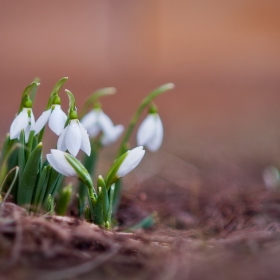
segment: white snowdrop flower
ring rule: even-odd
[[[108,135],[109,134],[104,134],[101,139],[101,143],[103,146],[107,146],[112,143],[116,141],[120,136],[123,132],[124,130],[124,126],[122,125],[116,125],[111,128],[111,133],[109,138]]]
[[[150,113],[144,120],[139,127],[138,131],[137,132],[137,144],[145,146],[148,149],[153,152],[157,151],[160,147],[162,143],[163,139],[163,127],[162,122],[158,114],[159,113]]]
[[[102,142],[103,145],[107,145],[115,141],[116,141],[123,131],[123,126],[121,125],[114,126],[114,125],[111,119],[99,108],[96,108],[92,110],[81,119],[81,123],[83,124],[85,128],[88,132],[90,137],[92,138],[97,136],[100,132],[102,132],[104,136]]]
[[[278,187],[279,189],[280,181],[280,177],[279,170],[274,166],[268,166],[263,170],[263,174],[262,174],[265,185],[267,189],[272,190],[276,190]]]
[[[114,183],[120,178],[124,176],[134,169],[140,162],[145,154],[145,150],[143,150],[143,146],[140,146],[128,151],[119,157],[113,164],[108,172],[106,179],[106,183],[111,186]]]
[[[59,150],[64,151],[68,150],[73,156],[77,155],[79,150],[82,149],[89,157],[91,152],[91,148],[89,139],[89,135],[88,135],[86,130],[83,126],[79,121],[78,119],[72,119],[67,126],[68,127],[65,127],[60,135],[58,140],[57,147]]]
[[[140,162],[142,159],[145,153],[145,150],[143,150],[143,146],[140,146],[126,152],[127,155],[119,167],[116,173],[117,177],[120,178],[124,176],[134,169]]]
[[[47,159],[51,166],[58,172],[64,175],[65,176],[75,177],[78,178],[79,176],[78,174],[75,170],[67,160],[65,156],[66,153],[59,150],[53,149],[51,150],[51,154],[47,154]]]
[[[25,134],[25,141],[28,142],[29,134],[32,126],[34,125],[35,121],[33,113],[31,108],[25,108],[25,106],[22,110],[16,117],[13,121],[10,128],[10,139],[19,139],[21,130],[24,130]]]
[[[57,104],[53,104],[50,109],[42,113],[42,114],[37,120],[35,124],[32,128],[35,132],[35,136],[36,135],[42,130],[42,128],[46,125],[47,121],[50,128],[55,134],[59,136],[64,128],[65,123],[67,118],[66,114],[62,111],[61,106]]]

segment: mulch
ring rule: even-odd
[[[2,203],[0,211],[0,279],[141,279],[189,279],[193,280],[206,279],[224,280],[241,279],[247,280],[280,279],[280,190],[267,190],[262,183],[243,184],[229,183],[225,187],[225,180],[221,181],[200,177],[183,184],[172,183],[158,177],[152,177],[124,195],[117,217],[119,226],[110,231],[72,216],[65,217],[45,215],[28,215],[25,210],[10,202]],[[130,230],[131,226],[153,212],[157,223],[149,229]]]

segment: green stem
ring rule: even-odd
[[[151,101],[159,95],[165,92],[174,88],[174,84],[172,83],[168,83],[159,87],[149,94],[141,103],[138,109],[131,120],[130,124],[125,134],[118,152],[117,158],[127,151],[126,145],[131,135],[136,124],[139,119],[141,114],[146,107],[151,103]]]
[[[97,161],[98,157],[99,151],[98,145],[92,140],[91,143],[91,147],[92,147],[90,156],[85,155],[83,163],[89,174],[90,174],[91,178],[93,178],[95,171]],[[82,182],[80,182],[79,187],[79,216],[81,217],[84,213],[85,203],[85,199],[87,195],[87,186]]]
[[[132,118],[129,126],[125,134],[121,144],[118,152],[117,157],[118,158],[127,151],[127,144],[135,126],[140,117],[140,116],[143,111],[152,101],[155,98],[161,94],[165,92],[174,88],[174,84],[172,83],[168,83],[159,87],[149,94],[141,103],[138,109]],[[115,186],[113,204],[113,210],[115,213],[117,209],[120,201],[121,196],[121,192],[122,186],[120,178],[116,183]]]
[[[80,118],[80,119],[85,115],[88,108],[88,107],[101,97],[109,95],[112,95],[116,93],[116,89],[113,87],[107,87],[109,88],[105,88],[99,89],[97,90],[88,97],[83,106],[81,111]]]
[[[27,96],[29,96],[29,94],[34,88],[35,87],[39,86],[41,84],[35,81],[32,82],[32,83],[25,88],[22,94],[22,98],[20,106],[18,113],[19,114],[22,110],[24,106],[24,102],[25,102]]]

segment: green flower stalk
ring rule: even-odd
[[[131,135],[144,109],[148,106],[150,106],[151,102],[158,96],[165,92],[174,88],[176,86],[172,83],[167,83],[157,88],[146,97],[141,103],[139,107],[136,112],[132,118],[128,128],[121,143],[117,156],[118,157],[125,153],[127,150],[128,142]],[[122,190],[121,180],[118,180],[115,185],[115,190],[113,206],[114,213],[117,209],[120,201],[121,195],[121,188]]]

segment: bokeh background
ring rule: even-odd
[[[79,109],[88,95],[98,88],[112,86],[118,89],[117,95],[103,99],[104,111],[117,123],[127,124],[139,103],[151,90],[164,83],[171,82],[175,83],[176,89],[161,96],[156,101],[165,126],[165,137],[161,152],[194,164],[205,161],[210,165],[218,158],[228,161],[243,163],[280,164],[280,2],[275,0],[232,0],[228,1],[214,0],[162,0],[142,1],[121,0],[109,1],[104,0],[14,1],[1,1],[0,18],[0,74],[1,97],[0,109],[1,115],[0,131],[3,139],[18,108],[22,91],[35,77],[40,77],[41,81],[34,109],[36,119],[45,107],[50,92],[55,83],[64,76],[70,77],[64,86],[75,94]],[[62,92],[63,100],[63,109],[67,110],[68,103],[66,94]],[[115,145],[107,151],[114,153]]]

